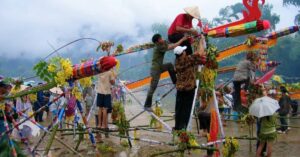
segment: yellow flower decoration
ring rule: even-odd
[[[60,58],[59,57],[57,62],[57,59],[53,59],[53,60],[49,65],[47,70],[50,72],[55,73],[56,76],[54,77],[55,81],[58,85],[65,85],[67,80],[71,78],[73,74],[73,70],[71,61],[68,59]]]
[[[192,146],[199,146],[199,145],[196,140],[192,138],[192,139],[189,140],[189,144]]]
[[[238,140],[233,138],[228,138],[228,136],[225,140],[225,142],[224,146],[222,150],[222,153],[224,157],[234,157],[235,153],[239,150],[239,145]]]
[[[34,102],[37,101],[37,95],[35,94],[30,94],[28,95],[29,97],[30,102]]]
[[[78,87],[74,87],[72,91],[72,93],[76,98],[78,100],[82,100],[82,94],[79,89]]]
[[[0,110],[5,110],[5,104],[1,103],[0,106]]]
[[[15,86],[11,89],[10,94],[11,95],[13,95],[19,92],[20,90],[20,88],[16,88],[16,86]]]
[[[47,69],[48,69],[49,72],[56,72],[57,68],[56,65],[52,64],[49,64]]]
[[[92,81],[91,77],[85,77],[87,78],[83,78],[79,80],[80,85],[84,88],[86,87],[90,87],[92,85]]]

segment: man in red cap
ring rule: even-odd
[[[198,33],[197,30],[193,29],[192,24],[193,17],[194,18],[199,20],[200,19],[200,15],[199,10],[197,6],[192,6],[194,7],[188,7],[183,10],[187,13],[181,14],[179,14],[175,19],[171,25],[168,31],[168,38],[171,43],[175,43],[177,42],[184,37],[184,34],[190,34],[195,36],[199,34]],[[182,43],[180,46],[185,46],[187,47],[186,51],[187,55],[189,55],[193,53],[192,49],[191,42],[190,40],[187,40],[183,42]]]

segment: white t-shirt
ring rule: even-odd
[[[114,71],[110,70],[109,71],[102,73],[98,75],[98,79],[96,88],[96,92],[102,94],[111,94],[111,87],[112,85],[110,81],[115,79],[114,76],[113,72]]]
[[[224,97],[224,102],[225,102],[224,106],[228,108],[232,108],[232,106],[233,96],[230,94],[225,94]]]

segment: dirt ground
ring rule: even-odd
[[[108,138],[103,138],[104,143],[97,143],[97,153],[93,147],[87,136],[86,136],[79,146],[78,152],[85,157],[95,157],[93,156],[102,157],[146,157],[159,152],[171,150],[175,150],[175,147],[166,145],[139,141],[132,141],[133,146],[130,148],[121,144],[120,138],[112,136]],[[286,134],[280,134],[274,144],[273,151],[273,157],[280,157],[284,156],[295,157],[299,156],[300,151],[299,143],[300,145],[299,129],[293,128]],[[149,139],[164,142],[172,142],[172,134],[166,133],[143,131],[139,130],[137,133],[139,138]],[[235,122],[227,122],[227,126],[224,128],[226,136],[239,136],[248,135],[248,127]],[[250,157],[255,156],[255,147],[256,141],[240,140],[239,139],[240,149],[235,156],[240,157]],[[58,142],[54,141],[49,156],[54,157],[63,157],[76,156]],[[125,109],[127,118],[129,119],[143,110],[138,104],[136,104],[133,99],[133,104],[126,105]],[[131,122],[129,126],[149,125],[150,119],[150,115],[145,112]],[[75,147],[77,140],[73,138],[73,135],[61,137],[59,132],[56,134],[67,144],[73,147]],[[195,150],[189,152],[185,151],[185,156],[192,157],[206,156],[206,151],[202,150],[201,151]],[[43,155],[43,151],[49,138],[48,134],[38,148],[38,153]],[[300,126],[300,119],[290,120],[289,124],[295,126]],[[170,117],[163,117],[163,119],[168,120],[174,114],[165,109],[163,114]],[[196,141],[200,144],[206,143],[206,138],[205,138],[198,136]],[[161,155],[168,157],[175,157],[180,155],[177,153],[171,153],[173,154]],[[197,135],[196,125],[195,120],[193,122],[193,132]],[[41,137],[37,137],[31,140],[33,146]],[[90,122],[91,126],[95,126],[94,119],[94,115]],[[167,122],[171,127],[174,126],[174,121],[172,120]],[[129,136],[133,137],[133,131],[131,131]],[[42,125],[47,126],[47,122],[43,122]],[[111,130],[116,126],[110,125]],[[250,143],[253,149],[250,151]],[[72,131],[68,132],[72,134]],[[122,140],[126,142],[126,139]],[[40,136],[44,133],[42,132]]]

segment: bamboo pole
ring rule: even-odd
[[[15,127],[20,125],[27,121],[28,120],[29,120],[33,117],[38,113],[44,110],[45,109],[47,109],[45,108],[50,106],[50,104],[51,104],[58,100],[58,99],[64,95],[64,93],[60,95],[54,99],[46,105],[42,107],[33,113],[32,115],[28,116],[23,120],[18,123],[17,123]],[[0,138],[5,134],[6,134],[12,131],[14,128],[11,128],[11,129],[4,131],[6,132],[1,133]]]

